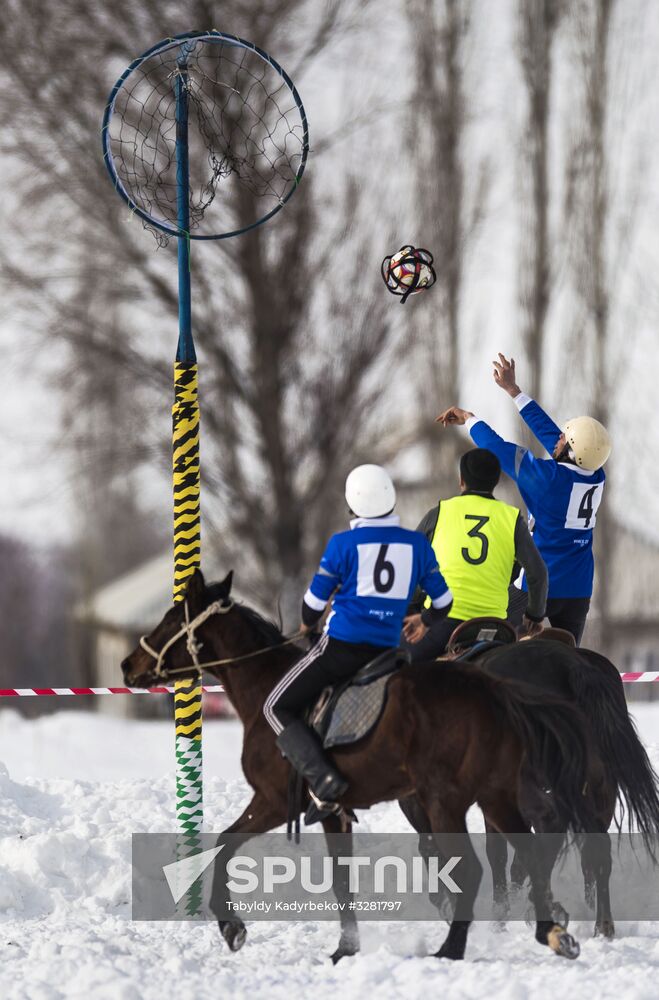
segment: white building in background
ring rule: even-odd
[[[77,618],[92,631],[92,646],[90,670],[92,687],[116,687],[124,684],[120,663],[135,648],[141,636],[147,634],[155,627],[172,603],[173,557],[171,551],[144,563],[96,591],[85,605],[77,608]],[[163,716],[171,713],[170,699],[166,695],[149,697],[109,697],[96,699],[98,710],[108,714],[131,716]],[[224,695],[204,695],[204,713],[215,716],[233,714]]]

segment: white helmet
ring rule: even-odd
[[[351,511],[359,517],[372,518],[388,514],[394,507],[396,500],[395,488],[389,475],[381,466],[366,464],[357,467],[351,471],[346,480],[345,489],[345,497]]]
[[[589,471],[595,471],[601,468],[607,460],[611,452],[611,438],[605,427],[597,420],[588,416],[580,416],[570,420],[565,424],[564,431],[566,441],[570,448],[573,459],[579,467]]]

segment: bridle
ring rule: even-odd
[[[231,664],[273,651],[294,642],[305,634],[301,630],[286,638],[283,642],[241,655],[213,661],[199,662],[199,655],[202,645],[197,639],[195,633],[210,617],[216,614],[227,614],[234,606],[233,600],[226,604],[221,601],[211,602],[195,619],[190,620],[187,598],[184,602],[184,613],[185,619],[179,630],[167,641],[159,652],[150,647],[145,635],[140,637],[139,646],[156,661],[154,676],[156,680],[166,680],[178,674],[193,672],[200,674],[206,668]],[[164,662],[167,652],[184,636],[186,640],[186,647],[193,663],[179,667],[166,667]]]
[[[157,679],[165,679],[179,673],[188,672],[193,669],[200,674],[203,666],[199,661],[199,653],[203,645],[196,639],[195,632],[208,618],[215,614],[225,614],[233,608],[233,602],[224,605],[222,601],[213,602],[191,621],[187,598],[184,602],[185,620],[181,627],[165,644],[159,652],[153,649],[148,643],[145,636],[140,637],[139,644],[141,648],[156,660],[155,675]],[[177,668],[170,668],[165,672],[163,665],[166,654],[182,637],[186,637],[186,647],[192,659],[192,664]]]

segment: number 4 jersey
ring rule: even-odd
[[[491,451],[498,457],[503,470],[516,481],[521,495],[533,520],[533,538],[547,566],[549,577],[548,598],[589,598],[592,593],[594,569],[593,548],[593,532],[606,478],[602,469],[590,473],[568,462],[558,462],[553,459],[538,459],[527,449],[503,440],[482,419],[470,418],[467,427],[475,444]],[[545,448],[552,453],[561,433],[560,429],[533,399],[521,394],[515,400],[525,422]],[[522,580],[522,589],[526,589],[526,583]]]
[[[389,647],[398,646],[403,620],[410,600],[418,585],[428,594],[435,609],[447,608],[452,603],[452,596],[440,572],[435,555],[427,538],[423,534],[400,527],[398,516],[390,515],[385,517],[368,519],[355,518],[351,523],[351,530],[335,534],[329,541],[318,570],[304,598],[305,604],[316,611],[322,611],[334,592],[333,604],[325,629],[334,638],[347,642]]]

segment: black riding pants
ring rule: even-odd
[[[401,647],[409,652],[413,663],[433,660],[444,653],[449,639],[454,630],[461,624],[462,620],[448,617],[432,624],[422,639],[416,643],[411,643],[401,637]]]
[[[362,666],[382,653],[387,648],[372,645],[347,643],[324,634],[312,649],[293,666],[275,687],[266,700],[263,713],[277,735],[294,719],[299,718],[326,687],[340,683],[352,677]]]
[[[580,644],[590,606],[590,598],[580,597],[568,597],[564,598],[549,598],[546,607],[546,616],[553,627],[565,629],[574,635],[577,646]],[[513,586],[509,590],[508,620],[517,626],[522,624],[523,615],[528,602],[528,594]]]

